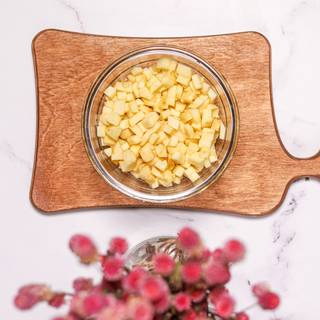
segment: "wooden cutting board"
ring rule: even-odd
[[[281,143],[275,121],[272,100],[271,75],[271,49],[268,40],[259,33],[251,32],[214,36],[171,38],[135,38],[91,35],[55,30],[45,30],[36,35],[33,41],[33,51],[36,80],[38,120],[37,131],[37,141],[31,195],[31,202],[40,210],[49,213],[80,208],[105,207],[164,207],[226,212],[248,215],[262,215],[271,212],[281,204],[289,186],[293,181],[303,176],[313,176],[320,177],[320,155],[307,159],[298,159],[288,154]],[[153,205],[132,199],[115,190],[104,181],[95,170],[88,159],[81,136],[81,122],[82,112],[89,87],[98,75],[110,62],[127,53],[136,49],[154,45],[167,45],[189,50],[203,58],[225,76],[237,99],[240,115],[240,131],[237,149],[229,166],[220,179],[200,194],[180,202]]]

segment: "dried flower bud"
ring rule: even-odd
[[[223,264],[227,263],[227,260],[224,253],[224,250],[220,248],[215,249],[212,253],[212,257],[215,262]]]
[[[216,304],[216,303],[221,297],[225,295],[229,295],[229,290],[222,286],[219,287],[214,287],[216,288],[212,289],[209,295],[209,300],[212,304]]]
[[[201,266],[199,262],[195,261],[188,261],[183,265],[181,270],[182,278],[183,279],[185,283],[192,284],[193,284],[199,281],[201,276]]]
[[[14,300],[14,304],[18,309],[23,310],[31,309],[33,306],[42,301],[48,300],[52,297],[52,293],[49,287],[45,285],[39,284],[33,284],[31,285],[27,285],[20,288]]]
[[[79,257],[81,262],[85,264],[88,264],[97,261],[98,256],[96,247],[92,241],[89,237],[82,235],[79,234],[72,236],[69,242],[69,246],[72,251],[73,252]]]
[[[227,283],[230,279],[230,274],[228,266],[224,265],[220,263],[217,263],[213,261],[210,261],[204,268],[203,272],[204,278],[206,281],[210,286],[214,285],[218,285]]]
[[[157,276],[150,276],[145,279],[141,289],[141,294],[146,298],[152,301],[156,301],[160,299],[168,292],[168,288],[167,284],[161,277]]]
[[[223,248],[224,254],[228,262],[237,262],[243,259],[245,254],[245,248],[243,244],[240,241],[233,239],[227,242]]]
[[[252,290],[253,294],[257,297],[260,297],[261,296],[269,291],[270,291],[269,286],[265,283],[257,283],[259,284],[255,284],[252,288]]]
[[[108,297],[103,294],[93,293],[91,293],[84,298],[83,303],[83,307],[85,315],[88,316],[95,315],[105,307],[109,306],[110,304],[114,304],[114,298]],[[113,300],[111,302],[110,298],[111,299]]]
[[[86,316],[84,308],[84,300],[86,296],[86,293],[81,291],[81,292],[76,293],[72,298],[70,304],[70,311],[74,314],[81,317],[85,317]]]
[[[188,292],[192,301],[192,302],[197,303],[199,303],[204,300],[205,296],[206,298],[206,293],[204,289],[195,289],[195,290]]]
[[[191,251],[197,248],[201,245],[201,241],[199,236],[197,232],[196,232],[192,229],[188,227],[185,227],[179,232],[177,242],[179,246],[182,250]]]
[[[121,279],[123,277],[124,273],[123,266],[124,266],[124,262],[122,258],[115,256],[109,256],[104,259],[102,266],[105,279],[109,281],[117,281]]]
[[[128,306],[128,312],[130,319],[141,320],[151,320],[153,319],[154,311],[152,306],[148,300],[141,298],[134,298],[129,301]]]
[[[167,276],[171,274],[175,266],[175,262],[174,262],[173,258],[168,255],[164,253],[159,253],[153,257],[153,263],[155,271],[156,272],[164,276]]]
[[[109,247],[109,252],[113,254],[118,254],[122,255],[127,252],[128,246],[127,240],[121,237],[115,237],[111,239]]]
[[[200,260],[203,262],[207,262],[208,260],[211,256],[212,255],[209,249],[207,248],[203,248],[205,249],[202,249]]]
[[[154,309],[157,314],[161,314],[165,312],[169,307],[170,305],[169,294],[165,293],[161,298],[154,302],[153,303]]]
[[[63,293],[54,293],[53,297],[48,301],[48,304],[53,307],[56,308],[58,308],[62,306],[65,302],[65,294]]]
[[[191,306],[191,300],[189,295],[183,292],[179,292],[173,299],[173,304],[175,308],[178,312],[181,312],[189,310]]]
[[[120,303],[116,305],[111,307],[108,307],[102,310],[98,315],[96,319],[99,320],[123,320],[127,319],[127,311],[126,307],[122,304],[121,305]]]
[[[93,283],[92,279],[88,278],[81,277],[77,278],[73,281],[73,287],[76,292],[81,291],[87,291],[92,289],[93,287]]]
[[[137,293],[140,289],[147,275],[147,273],[143,268],[139,267],[135,267],[128,275],[123,278],[122,283],[124,289],[130,293]]]
[[[245,313],[243,312],[239,313],[237,313],[235,319],[236,320],[250,320],[249,316]]]
[[[196,312],[194,310],[190,310],[188,311],[183,315],[182,320],[198,320],[198,316]]]
[[[234,311],[234,309],[235,303],[233,298],[227,294],[223,294],[216,300],[215,304],[215,308],[216,312],[220,317],[227,318],[231,316]]]
[[[272,310],[276,309],[279,305],[280,303],[280,299],[278,295],[275,293],[270,291],[263,294],[258,298],[258,302],[261,307],[266,310]]]

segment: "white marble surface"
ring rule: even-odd
[[[0,78],[1,92],[0,143],[0,195],[1,199],[0,246],[0,319],[20,320],[49,319],[55,312],[42,305],[30,313],[21,314],[13,309],[12,298],[18,286],[31,280],[50,282],[59,290],[68,286],[75,275],[96,272],[79,266],[65,244],[72,233],[83,232],[94,235],[102,249],[110,237],[116,234],[126,235],[132,244],[154,235],[173,233],[186,224],[199,229],[210,246],[218,245],[231,236],[243,239],[249,248],[246,261],[234,269],[236,278],[231,284],[239,299],[239,308],[251,302],[247,281],[268,280],[282,296],[282,307],[275,313],[263,314],[253,310],[253,319],[265,320],[270,319],[299,320],[317,319],[319,314],[320,254],[318,250],[320,218],[320,183],[314,180],[296,182],[290,189],[283,205],[274,214],[264,218],[243,218],[227,215],[170,210],[94,210],[49,217],[39,214],[30,204],[28,196],[33,162],[36,116],[34,78],[30,44],[34,35],[43,28],[56,28],[102,34],[121,35],[160,36],[217,34],[251,30],[262,32],[270,39],[273,51],[273,74],[274,100],[277,119],[283,141],[288,150],[295,155],[305,157],[316,153],[320,148],[320,105],[319,101],[320,43],[318,32],[320,28],[320,0],[314,0],[226,0],[222,1],[208,0],[138,0],[134,1],[86,0],[0,0]]]

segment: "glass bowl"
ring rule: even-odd
[[[219,178],[229,163],[231,159],[237,143],[239,123],[239,118],[237,106],[235,98],[228,84],[221,74],[212,66],[199,57],[192,53],[181,49],[170,47],[149,47],[126,54],[106,67],[94,82],[87,97],[83,114],[82,125],[82,130],[85,146],[89,157],[94,167],[104,180],[109,183],[112,187],[133,198],[154,203],[179,201],[190,197],[202,191]],[[119,79],[125,78],[129,71],[134,66],[140,66],[145,67],[152,64],[161,57],[169,57],[190,67],[196,72],[202,75],[207,81],[218,92],[218,97],[215,103],[220,108],[220,116],[226,128],[225,140],[217,140],[216,148],[218,160],[210,167],[201,171],[198,181],[192,182],[185,177],[180,184],[170,187],[160,187],[153,189],[144,182],[134,177],[129,173],[123,173],[104,153],[96,132],[96,128],[103,104],[103,94],[105,89],[110,85]]]

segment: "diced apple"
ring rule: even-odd
[[[193,76],[192,74],[192,82],[195,88],[196,89],[198,90],[202,88],[202,84],[200,78],[198,74],[194,74]]]
[[[116,89],[114,87],[110,86],[104,91],[104,92],[106,96],[110,97],[108,98],[113,98],[116,94]]]
[[[105,127],[103,125],[99,125],[98,127],[97,125],[97,136],[100,137],[104,137],[105,135]]]
[[[209,148],[211,147],[214,135],[213,133],[204,132],[202,131],[201,137],[199,141],[199,146],[202,147]]]
[[[150,143],[146,143],[140,150],[140,152],[141,158],[142,158],[144,162],[148,162],[153,160],[154,158],[154,154],[152,149],[152,145]]]
[[[225,139],[226,131],[224,124],[221,122],[220,127],[219,139],[223,140]]]
[[[167,96],[166,101],[169,106],[175,106],[176,98],[176,86],[173,86],[169,88]]]
[[[131,145],[135,145],[140,143],[142,139],[142,137],[141,136],[133,135],[129,137],[128,136],[127,142]]]
[[[213,89],[209,89],[208,94],[208,96],[211,102],[214,102],[217,96],[217,94]]]
[[[146,115],[147,116],[143,119],[142,123],[144,127],[148,129],[154,126],[158,120],[159,118],[159,117],[158,113],[154,112],[151,112]]]
[[[112,148],[107,148],[102,151],[107,155],[105,156],[111,157],[112,153]]]
[[[113,102],[115,103],[114,104],[113,108],[114,112],[120,115],[124,115],[126,111],[126,104],[124,100],[117,100]]]
[[[172,128],[176,130],[178,130],[180,125],[180,124],[179,120],[172,116],[169,116],[168,119],[168,125]]]
[[[207,109],[203,111],[202,116],[202,120],[201,124],[203,128],[206,127],[207,127],[207,128],[211,126],[213,120],[212,115],[212,110],[208,109]]]
[[[136,114],[131,118],[129,120],[130,125],[133,126],[142,120],[145,116],[143,112],[139,112]]]
[[[160,170],[160,171],[164,171],[167,167],[167,161],[165,160],[158,160],[155,164],[154,166]]]
[[[166,158],[167,156],[167,152],[166,147],[162,144],[160,144],[156,146],[155,149],[157,156],[161,158]]]
[[[111,124],[115,126],[118,126],[121,120],[120,116],[116,113],[115,112],[111,112],[109,113],[103,114],[101,120],[106,124]]]
[[[190,168],[185,169],[184,174],[187,178],[193,182],[194,182],[200,178],[199,174],[196,172],[192,166],[188,167]]]
[[[185,77],[191,78],[192,74],[192,69],[189,67],[183,64],[179,63],[178,63],[177,67],[176,72],[178,75],[181,75]]]
[[[114,127],[110,127],[106,128],[106,134],[114,140],[116,141],[118,140],[122,130],[120,127],[118,127],[112,126]]]
[[[112,147],[112,151],[111,160],[115,161],[116,160],[123,160],[123,151],[119,143],[117,143]]]
[[[124,161],[120,162],[120,167],[123,172],[128,172],[134,169],[137,159],[136,155],[132,150],[128,149],[123,152],[123,160]]]
[[[171,61],[172,61],[171,59],[167,58],[161,58],[159,59],[158,60],[156,65],[157,67],[157,69],[162,70],[170,70]]]

